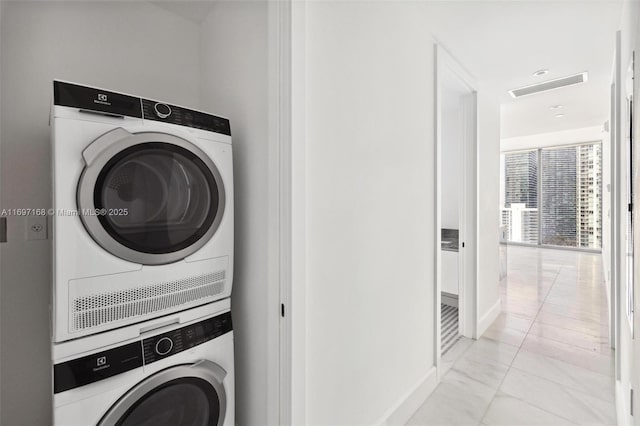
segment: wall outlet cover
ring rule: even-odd
[[[48,223],[47,216],[29,216],[26,221],[26,240],[46,240],[48,237]]]

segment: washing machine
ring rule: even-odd
[[[191,310],[175,315],[176,322],[170,325],[156,320],[105,333],[106,339],[98,340],[92,336],[53,345],[53,419],[56,426],[90,425],[107,426],[234,426],[234,387],[233,332],[228,299],[208,305],[209,316],[195,318]],[[125,340],[119,340],[125,334],[137,333],[141,330],[141,334]]]
[[[213,302],[230,296],[233,276],[233,187],[231,131],[228,119],[167,103],[68,82],[54,81],[52,114],[53,220],[53,341],[60,342],[103,332]]]

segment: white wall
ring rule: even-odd
[[[500,302],[498,290],[499,280],[499,254],[500,194],[500,113],[499,100],[495,90],[481,82],[479,87],[478,104],[478,130],[479,134],[478,151],[478,216],[477,220],[478,238],[478,255],[477,259],[478,269],[477,279],[478,285],[478,310],[477,314],[478,322],[477,333],[480,337],[500,312]]]
[[[307,261],[306,424],[373,424],[383,420],[428,373],[434,364],[434,172],[434,76],[433,41],[415,13],[420,10],[417,5],[393,3],[312,2],[307,5],[306,53],[307,57]]]
[[[60,78],[127,92],[180,104],[199,106],[199,30],[197,25],[144,2],[29,2],[7,2],[2,8],[0,83],[2,87],[0,131],[1,145],[0,204],[2,208],[33,208],[50,206],[50,157],[48,120],[53,78]],[[2,370],[0,423],[8,425],[45,425],[51,423],[50,350],[49,322],[50,278],[50,244],[46,241],[24,241],[25,224],[21,217],[9,217],[9,243],[1,245],[0,325],[2,336],[0,357]]]
[[[269,290],[278,283],[270,281],[269,259],[270,253],[268,242],[271,221],[268,167],[269,163],[268,92],[268,3],[263,1],[226,1],[217,3],[202,24],[201,41],[202,73],[202,109],[220,113],[230,118],[233,138],[236,224],[236,244],[232,304],[235,339],[236,371],[236,418],[239,425],[277,424],[278,365],[276,340],[279,315],[277,293]]]
[[[442,194],[441,203],[441,228],[460,229],[460,210],[462,199],[462,170],[464,166],[463,150],[464,110],[463,97],[470,92],[451,72],[444,72],[441,81],[441,118],[442,122],[441,131],[441,188]]]
[[[311,2],[307,4],[306,28],[307,215],[306,360],[306,424],[369,424],[399,419],[396,411],[424,382],[434,364],[434,290],[435,224],[434,42],[427,25],[431,5],[417,2]],[[482,98],[480,150],[487,148],[479,167],[481,182],[479,225],[489,224],[479,244],[483,262],[492,265],[479,274],[482,310],[498,301],[498,193],[499,115],[497,98]]]
[[[603,125],[573,129],[563,131],[537,134],[502,139],[500,143],[500,148],[502,152],[546,147],[562,145],[568,145],[587,142],[594,142],[601,141],[606,135],[604,129]]]

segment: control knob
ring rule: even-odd
[[[166,104],[161,103],[157,103],[154,105],[154,109],[156,114],[159,118],[166,118],[170,116],[172,112],[171,108]]]
[[[155,347],[155,351],[157,354],[162,356],[168,354],[173,348],[174,343],[173,342],[169,337],[164,337],[159,340],[156,343]]]

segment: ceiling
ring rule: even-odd
[[[444,1],[427,3],[434,35],[480,82],[495,87],[500,95],[501,107],[501,138],[557,131],[603,124],[607,119],[615,34],[619,26],[622,3],[618,0],[548,1],[476,1]],[[589,76],[587,83],[513,100],[507,92],[511,89],[578,73],[588,70]],[[535,77],[531,74],[540,69],[550,69],[547,75]],[[552,111],[550,105],[564,105],[561,111]],[[554,118],[559,112],[566,115],[562,118]]]
[[[202,23],[211,11],[214,5],[216,0],[202,0],[198,1],[190,0],[155,0],[150,2],[168,11],[199,24]]]
[[[500,95],[501,109],[501,137],[505,138],[601,125],[607,120],[611,73],[615,35],[619,25],[622,0],[532,0],[510,1],[474,0],[429,0],[422,3],[428,8],[429,26],[438,40],[483,84],[495,88]],[[589,74],[587,83],[513,100],[507,92],[511,89],[577,73],[587,70]],[[211,12],[216,0],[155,0],[151,3],[199,24]],[[540,69],[549,69],[549,74],[534,78],[533,73]],[[550,105],[563,105],[562,110],[551,110]],[[557,113],[565,114],[563,118],[554,118]]]

